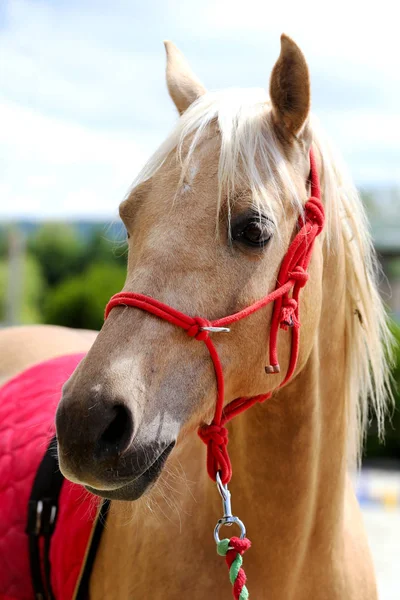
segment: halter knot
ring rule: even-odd
[[[288,279],[290,280],[294,280],[298,286],[299,287],[301,288],[305,286],[309,278],[309,274],[308,273],[302,266],[298,265],[294,267],[294,268],[288,275]]]
[[[280,327],[286,331],[290,327],[299,327],[299,322],[296,315],[298,304],[296,300],[292,298],[285,299],[281,309],[280,320]]]
[[[230,481],[232,473],[232,469],[227,449],[228,439],[228,431],[223,425],[211,424],[199,428],[198,433],[199,437],[207,446],[207,464],[208,472],[212,479],[216,480],[216,474],[219,472],[222,483],[225,484]]]
[[[211,326],[211,322],[206,319],[199,317],[193,317],[194,324],[190,325],[186,332],[188,336],[194,338],[198,341],[206,341],[209,336],[209,332],[202,329],[203,327],[207,327]]]
[[[306,203],[304,208],[305,212],[305,221],[318,226],[318,234],[322,231],[324,224],[324,211],[323,206],[320,200],[312,196]]]
[[[207,425],[200,428],[198,433],[203,442],[207,444],[211,442],[217,446],[222,447],[228,445],[228,430],[223,426],[213,424]]]

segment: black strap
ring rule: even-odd
[[[44,555],[43,559],[44,563],[44,571],[47,589],[47,592],[49,600],[56,600],[52,590],[51,583],[51,570],[50,553],[51,539],[51,535],[44,535]]]
[[[43,583],[41,565],[40,555],[39,540],[38,536],[30,535],[29,538],[29,552],[30,564],[31,576],[32,584],[35,595],[35,600],[46,600],[46,596],[45,589]]]
[[[35,477],[28,504],[28,511],[26,532],[29,537],[29,553],[32,584],[36,600],[55,600],[51,585],[51,569],[50,556],[51,538],[56,524],[60,494],[64,480],[64,478],[59,469],[57,454],[57,439],[53,437],[40,464]],[[76,596],[76,600],[87,600],[88,596],[90,576],[109,510],[110,500],[103,500],[97,518]],[[40,538],[43,538],[43,562],[42,562]]]
[[[54,600],[51,584],[50,553],[50,542],[57,518],[59,497],[64,479],[59,469],[57,457],[57,446],[56,437],[53,437],[40,464],[36,474],[28,504],[28,511],[26,532],[29,537],[29,548],[31,575],[32,582],[36,600]],[[44,569],[42,569],[40,546],[40,537],[44,537]],[[43,581],[43,570],[45,579],[45,585]]]
[[[99,511],[94,529],[90,543],[90,547],[88,551],[84,568],[80,580],[78,589],[76,594],[74,600],[86,600],[89,596],[89,583],[91,574],[103,531],[105,526],[111,502],[110,500],[103,500],[101,505]]]

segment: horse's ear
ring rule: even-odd
[[[284,129],[292,136],[299,136],[310,112],[310,79],[308,67],[303,54],[293,40],[284,34],[281,35],[281,52],[272,72],[270,82],[270,95],[273,111],[273,116],[277,126]]]
[[[164,41],[167,57],[166,77],[169,93],[174,103],[180,114],[182,114],[195,100],[206,92],[204,87],[194,74],[184,56],[174,44],[169,41]]]

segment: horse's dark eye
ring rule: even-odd
[[[240,242],[248,246],[261,248],[267,244],[272,235],[272,223],[266,218],[257,216],[253,214],[250,218],[241,218],[232,228],[232,239],[238,242]]]

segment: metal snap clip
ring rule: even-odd
[[[221,541],[219,535],[220,528],[224,525],[229,526],[236,524],[240,529],[240,539],[244,539],[246,535],[246,529],[244,523],[236,516],[232,515],[231,502],[231,494],[227,485],[222,483],[219,472],[217,472],[216,477],[217,488],[222,498],[223,512],[223,517],[217,521],[214,531],[214,538],[217,544]]]

